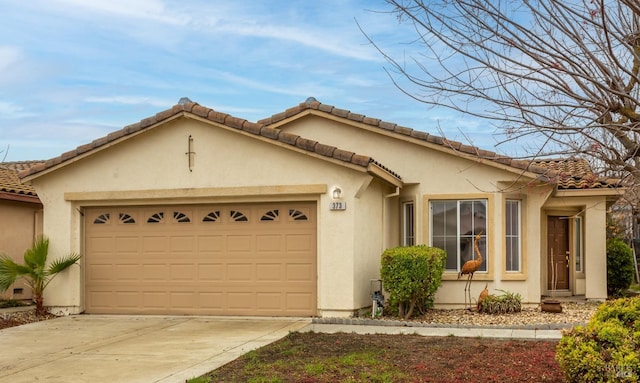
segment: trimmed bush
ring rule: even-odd
[[[391,248],[384,251],[382,255],[381,266],[381,277],[385,289],[389,294],[390,308],[397,307],[399,316],[407,319],[411,317],[416,309],[424,309],[432,307],[435,297],[435,293],[441,284],[442,276],[445,267],[446,255],[444,250],[423,245]]]
[[[625,290],[628,289],[633,281],[634,272],[633,251],[624,241],[618,238],[607,239],[607,287],[608,295],[614,297],[618,297],[622,296]]]
[[[640,296],[609,301],[600,306],[586,327],[580,326],[565,332],[557,347],[556,358],[568,381],[573,383],[584,382],[639,382],[640,378]]]
[[[521,301],[521,295],[518,293],[514,293],[503,290],[497,290],[503,293],[500,295],[489,295],[479,304],[479,311],[490,314],[501,314],[521,312],[522,308]]]

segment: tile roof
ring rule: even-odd
[[[25,161],[23,162],[8,162],[0,163],[0,192],[22,195],[33,196],[37,196],[34,188],[29,185],[21,183],[18,172],[26,170],[35,165],[41,164],[41,161]]]
[[[540,180],[556,184],[561,189],[606,188],[619,186],[618,180],[598,178],[590,169],[585,170],[584,164],[571,164],[576,160],[533,161],[516,159],[421,131],[416,130],[321,103],[311,96],[303,103],[257,122],[252,122],[210,109],[186,99],[181,99],[179,103],[171,108],[95,140],[54,158],[22,170],[19,175],[22,179],[57,166],[67,161],[100,148],[122,138],[153,126],[156,124],[183,114],[191,114],[207,120],[222,124],[227,127],[293,146],[306,151],[330,158],[366,168],[371,164],[375,164],[396,179],[401,180],[400,176],[372,158],[292,134],[270,126],[300,114],[310,112],[323,113],[342,118],[401,136],[438,146],[455,154],[512,168],[518,171],[529,172],[537,176]]]
[[[263,124],[267,126],[275,124],[309,110],[322,112],[393,133],[443,147],[460,154],[470,156],[477,159],[485,160],[540,175],[543,180],[557,184],[558,188],[564,189],[605,188],[620,186],[620,179],[606,179],[598,177],[594,174],[586,161],[567,159],[540,161],[521,160],[502,155],[428,133],[352,112],[319,102],[311,96],[306,101],[275,115],[258,121],[259,124]]]
[[[260,136],[264,138],[293,146],[300,149],[357,166],[368,168],[372,163],[400,182],[401,178],[398,174],[392,171],[370,157],[327,145],[267,126],[242,119],[202,106],[187,99],[181,99],[179,103],[171,108],[144,119],[137,123],[127,126],[120,130],[113,132],[90,143],[78,147],[59,156],[33,166],[20,172],[20,177],[24,178],[47,170],[74,158],[109,144],[128,135],[133,134],[151,127],[156,124],[183,114],[191,114],[226,126],[247,133]]]
[[[566,190],[571,189],[582,189],[605,188],[620,186],[621,179],[598,177],[593,171],[588,162],[584,159],[549,159],[545,160],[535,161],[536,165],[555,171],[555,177],[554,182],[558,184],[558,188]]]

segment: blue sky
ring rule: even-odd
[[[410,98],[397,89],[384,71],[389,66],[358,28],[356,21],[382,47],[397,57],[410,53],[411,30],[398,24],[396,17],[387,13],[389,6],[382,0],[263,1],[81,0],[0,0],[3,11],[0,15],[0,145],[5,161],[48,159],[175,105],[181,97],[188,97],[199,104],[252,121],[264,118],[298,104],[311,96],[324,103],[352,111],[465,142],[470,138],[473,144],[489,150],[505,151],[495,147],[494,127],[447,110],[432,109]]]

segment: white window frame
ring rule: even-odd
[[[415,245],[415,206],[414,201],[407,201],[402,203],[402,246],[411,246]]]
[[[584,273],[584,246],[583,223],[583,219],[579,216],[574,217],[573,230],[573,242],[574,265],[576,273]]]
[[[523,259],[522,254],[522,201],[515,199],[506,199],[505,204],[505,269],[507,273],[521,273],[523,265],[522,264]],[[511,211],[507,206],[514,203],[517,205],[515,211],[516,216],[511,218],[511,222],[515,220],[516,228],[516,233],[511,232],[510,234],[509,220],[507,216]],[[513,264],[513,256],[510,251],[514,248],[517,250],[517,269],[509,268],[509,263]],[[510,246],[510,242],[515,241],[515,246]],[[509,262],[510,258],[512,262]]]
[[[456,260],[456,269],[444,267],[447,272],[459,272],[463,263],[460,252],[463,243],[472,244],[474,236],[481,230],[482,232],[482,239],[479,245],[483,258],[484,269],[478,270],[478,274],[488,274],[489,268],[489,260],[486,254],[489,254],[488,243],[488,235],[487,231],[489,211],[489,203],[488,199],[480,198],[473,198],[469,199],[434,199],[429,201],[430,239],[430,246],[434,246],[434,235],[435,229],[433,221],[433,207],[434,203],[452,202],[456,202],[456,245],[457,253],[454,255]],[[482,228],[472,228],[472,233],[460,233],[461,224],[460,213],[460,205],[468,202],[480,202],[484,204],[485,209],[484,224]],[[475,258],[475,253],[472,246],[466,250],[472,253],[473,260]],[[448,258],[451,254],[447,254]]]

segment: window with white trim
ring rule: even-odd
[[[475,199],[473,200],[434,200],[430,201],[431,246],[443,249],[447,252],[446,271],[459,271],[465,262],[477,258],[473,244],[475,235],[482,232],[482,236],[478,246],[483,257],[483,262],[478,272],[487,272],[486,246],[487,240],[487,199]]]
[[[583,268],[583,224],[582,217],[574,217],[574,249],[575,267],[575,271],[580,273],[584,271]]]
[[[505,254],[506,258],[505,260],[506,272],[522,272],[522,248],[521,244],[522,240],[521,229],[521,200],[506,200],[505,209]]]
[[[402,246],[412,246],[415,244],[414,213],[414,201],[407,201],[402,204]]]

